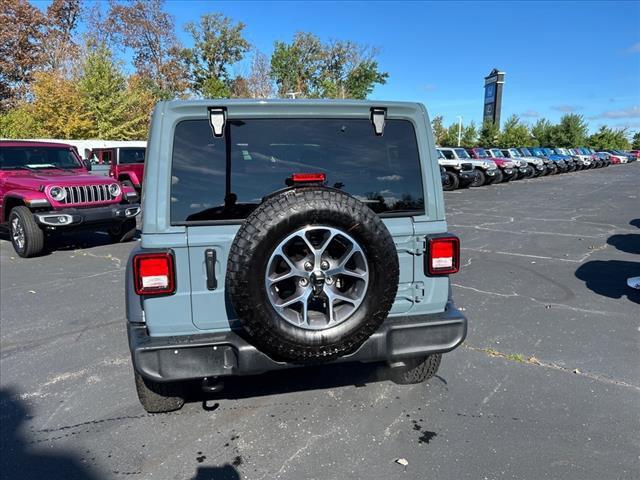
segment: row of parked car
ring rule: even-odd
[[[437,147],[443,188],[447,191],[468,187],[477,187],[509,181],[604,167],[614,164],[620,164],[636,161],[640,155],[638,150],[627,152],[615,150],[597,151],[587,147],[569,148],[542,148],[538,147],[526,148],[485,148]]]

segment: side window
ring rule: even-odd
[[[442,150],[442,152],[446,159],[455,160],[455,157],[452,151],[448,150]]]
[[[105,150],[101,152],[101,158],[102,162],[100,163],[108,165],[111,163],[112,157],[112,151],[108,150]]]

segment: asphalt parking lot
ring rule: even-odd
[[[132,244],[108,245],[106,234],[73,238],[76,244],[35,259],[18,259],[7,241],[0,241],[1,318],[0,371],[1,478],[12,479],[43,478],[49,479],[157,478],[162,479],[467,479],[567,479],[640,478],[640,425],[639,296],[626,287],[626,277],[640,275],[640,163],[445,193],[450,230],[461,236],[464,270],[453,278],[455,300],[470,318],[470,331],[464,346],[445,356],[438,377],[424,385],[398,386],[385,379],[375,366],[360,365],[303,369],[233,380],[219,396],[207,398],[196,391],[182,411],[161,415],[146,415],[136,398],[123,321],[123,268]]]

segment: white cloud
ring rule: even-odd
[[[628,48],[627,51],[629,53],[640,53],[640,42],[637,42]]]
[[[377,177],[376,178],[377,180],[382,181],[399,181],[403,179],[403,177],[399,175],[395,174],[393,175]]]
[[[539,117],[540,115],[538,111],[532,110],[531,109],[521,113],[522,118],[523,117]]]
[[[583,107],[582,106],[570,105],[560,105],[556,106],[552,106],[551,108],[558,111],[565,113],[571,113],[582,109]]]
[[[636,105],[627,108],[616,110],[611,110],[605,111],[600,114],[595,116],[589,117],[590,119],[603,118],[611,119],[632,118],[640,118],[640,105]]]

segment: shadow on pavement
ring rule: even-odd
[[[252,376],[230,377],[225,379],[225,388],[218,394],[204,394],[195,383],[187,401],[201,401],[205,398],[212,400],[219,399],[241,399],[302,391],[320,390],[348,386],[364,387],[368,384],[384,381],[389,379],[388,369],[384,363],[374,363],[368,364],[356,363],[327,365],[303,367],[269,372],[260,375]]]
[[[98,476],[86,469],[72,453],[66,452],[55,453],[50,451],[31,450],[28,439],[23,436],[21,429],[24,422],[30,417],[28,408],[22,401],[18,400],[15,392],[5,389],[0,389],[0,478],[4,480],[42,479],[51,480],[98,480]]]
[[[598,261],[595,260],[584,263],[577,269],[575,274],[577,278],[584,281],[589,289],[598,294],[611,298],[617,299],[626,297],[633,302],[640,304],[640,291],[632,289],[627,285],[627,278],[640,276],[640,263],[616,260]]]
[[[616,248],[621,251],[633,254],[640,254],[640,234],[618,234],[610,236],[607,242],[608,244]]]
[[[231,465],[227,464],[221,467],[198,467],[196,475],[190,480],[240,480],[241,477],[237,469]]]
[[[640,228],[640,218],[632,220],[628,223],[631,223],[629,224],[638,228]]]

